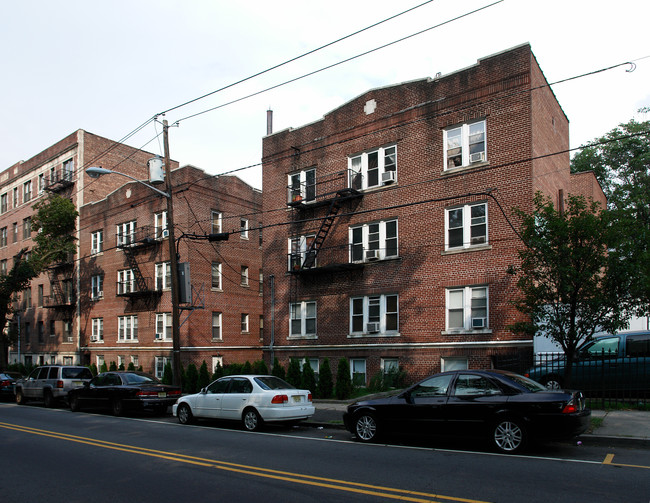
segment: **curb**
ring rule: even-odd
[[[640,437],[632,437],[612,436],[588,434],[584,434],[576,438],[580,441],[588,442],[593,445],[620,447],[635,447],[647,449],[650,449],[650,438]]]

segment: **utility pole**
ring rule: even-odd
[[[164,160],[165,169],[166,189],[169,196],[167,199],[167,221],[169,252],[170,258],[171,280],[172,320],[172,358],[173,384],[181,387],[180,336],[179,290],[178,269],[178,260],[175,243],[175,235],[173,211],[172,184],[168,132],[169,127],[167,120],[163,120]]]

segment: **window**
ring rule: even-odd
[[[64,320],[63,323],[63,341],[68,343],[73,342],[72,325],[72,321],[70,320]]]
[[[446,230],[445,249],[462,249],[487,243],[487,203],[479,203],[465,206],[446,209]]]
[[[155,264],[155,278],[156,290],[171,289],[171,266],[170,262],[164,262]]]
[[[5,193],[0,195],[0,213],[5,213],[8,209],[8,198],[7,193]]]
[[[13,206],[14,208],[18,207],[19,203],[19,191],[18,187],[15,187],[13,190]]]
[[[246,313],[242,313],[241,316],[241,332],[244,333],[248,333],[249,331],[249,315]]]
[[[106,365],[105,364],[105,359],[103,355],[97,355],[96,358],[96,364],[99,371],[100,372],[102,372],[102,366]]]
[[[350,366],[352,382],[353,386],[366,386],[366,359],[355,359],[350,359]]]
[[[223,368],[223,357],[221,356],[213,356],[212,359],[212,365],[213,373],[216,372],[217,366],[219,366]]]
[[[350,188],[358,190],[381,186],[385,184],[396,182],[397,165],[396,150],[396,146],[389,146],[380,148],[376,150],[349,157],[348,159],[349,181]]]
[[[156,329],[155,340],[172,340],[172,317],[171,313],[156,313]]]
[[[249,268],[246,266],[241,266],[241,285],[244,286],[248,286],[249,284]]]
[[[211,223],[212,233],[221,233],[222,231],[222,212],[212,211],[211,214]]]
[[[432,377],[416,385],[411,391],[411,397],[416,399],[421,398],[426,398],[446,396],[453,376],[451,373],[447,375],[440,375]]]
[[[288,175],[288,202],[303,202],[314,201],[316,196],[316,168],[311,168],[295,173]]]
[[[172,364],[172,359],[169,357],[155,357],[155,375],[158,379],[162,379],[164,374],[165,367]]]
[[[464,370],[468,369],[468,359],[465,357],[445,357],[441,359],[441,372],[459,370]]]
[[[118,271],[117,286],[117,294],[121,295],[135,291],[135,282],[133,273],[131,269]]]
[[[486,161],[485,121],[479,121],[473,123],[465,124],[444,131],[445,157],[445,168],[446,170],[469,165]]]
[[[217,341],[222,340],[222,312],[212,312],[212,340]]]
[[[0,274],[5,275],[7,274],[7,261],[6,259],[2,259],[1,261],[0,259]]]
[[[23,219],[23,239],[27,239],[31,237],[31,217],[26,217],[28,218]]]
[[[139,356],[137,355],[131,355],[131,361],[133,364],[134,368],[138,369],[139,365]]]
[[[388,374],[392,372],[397,372],[399,369],[399,365],[398,358],[381,358],[380,366],[383,374]]]
[[[24,290],[23,295],[24,305],[25,309],[31,309],[32,307],[32,292],[31,288],[26,288],[28,289]]]
[[[61,282],[61,288],[63,293],[64,303],[67,304],[72,304],[74,296],[73,281],[72,279],[66,279]]]
[[[131,316],[118,316],[118,341],[138,341],[138,320],[137,315]]]
[[[42,321],[38,321],[37,326],[37,330],[38,342],[43,344],[44,340],[44,322]]]
[[[91,233],[91,254],[100,254],[103,250],[103,230],[98,230]]]
[[[92,318],[92,325],[91,342],[103,342],[103,318]]]
[[[37,301],[38,303],[38,307],[43,307],[44,297],[44,285],[40,284],[42,285],[38,285],[38,291],[37,295],[38,295]]]
[[[103,275],[100,274],[91,276],[91,297],[94,301],[103,297]]]
[[[396,334],[399,328],[398,309],[398,295],[394,294],[388,295],[380,295],[351,298],[350,309],[351,314],[350,325],[351,334],[359,335]]]
[[[259,271],[258,291],[259,295],[262,296],[263,296],[263,272],[261,268]]]
[[[63,162],[63,179],[67,181],[72,181],[74,170],[74,163],[73,159],[70,159]]]
[[[316,301],[303,301],[290,304],[290,337],[316,337]]]
[[[40,174],[38,177],[38,193],[39,195],[43,193],[45,186],[44,178],[44,174]]]
[[[249,237],[248,233],[249,231],[249,223],[248,219],[242,218],[240,220],[240,238],[243,239],[248,239]]]
[[[350,262],[366,262],[376,260],[398,257],[398,237],[397,220],[389,220],[353,227],[351,227],[349,232],[350,248]]]
[[[31,200],[32,188],[32,181],[28,181],[23,184],[23,202],[27,202]]]
[[[501,389],[484,376],[469,374],[459,374],[455,383],[453,395],[456,396],[485,396],[498,395],[502,394]]]
[[[211,285],[213,289],[222,289],[222,264],[219,262],[212,262],[211,271],[212,274]]]
[[[259,317],[259,341],[262,342],[263,342],[264,336],[264,317],[265,316],[261,315]]]
[[[16,222],[15,221],[12,225],[12,241],[13,243],[17,243],[18,241],[18,223]]]
[[[122,223],[117,225],[117,247],[129,246],[135,243],[136,222],[137,221],[133,220],[128,222]]]
[[[155,239],[162,239],[168,237],[169,233],[167,225],[167,211],[162,211],[154,214],[154,223]]]
[[[486,329],[488,326],[488,287],[466,287],[457,289],[448,289],[446,302],[447,308],[447,330],[451,331],[474,330]]]
[[[0,229],[0,247],[6,247],[7,245],[7,227],[4,227]]]
[[[55,320],[50,320],[50,337],[56,337],[56,324]]]
[[[315,238],[314,234],[308,235],[290,238],[288,242],[289,258],[288,270],[297,270],[303,267],[308,257],[309,256],[308,252]],[[311,266],[309,267],[316,267],[316,260],[314,256]],[[315,253],[313,250],[309,253]]]

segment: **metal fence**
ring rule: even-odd
[[[650,407],[650,357],[621,357],[603,352],[586,358],[580,358],[573,362],[570,373],[566,372],[567,360],[563,353],[548,353],[538,354],[533,358],[522,359],[519,355],[506,355],[495,358],[494,364],[495,368],[513,371],[529,377],[551,388],[579,389],[584,393],[591,408]]]

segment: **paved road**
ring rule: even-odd
[[[647,503],[650,493],[650,451],[620,448],[612,453],[605,447],[552,444],[521,457],[496,455],[487,451],[471,451],[472,446],[396,442],[391,445],[364,445],[350,440],[350,435],[339,429],[320,429],[302,426],[269,428],[266,433],[253,434],[212,422],[190,427],[177,424],[173,418],[154,419],[147,416],[116,418],[104,414],[72,413],[66,409],[46,409],[36,405],[18,407],[13,404],[0,404],[0,438],[3,459],[11,461],[11,469],[0,471],[0,485],[4,501],[92,502],[141,501],[256,501],[374,501],[396,499],[412,501],[464,501],[589,502],[636,501]]]

